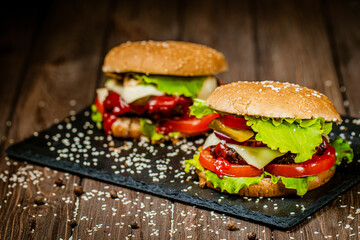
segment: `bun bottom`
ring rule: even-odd
[[[272,183],[270,178],[263,178],[259,184],[255,184],[251,185],[247,188],[242,188],[236,195],[244,196],[249,197],[277,197],[289,195],[296,195],[296,189],[289,189],[285,188],[284,184],[280,180],[275,184]],[[321,173],[317,175],[315,180],[309,182],[309,187],[308,191],[312,190],[321,186],[328,182],[333,176],[335,172],[335,169],[331,170],[331,169]],[[206,181],[205,171],[200,171],[196,171],[199,177],[199,186],[203,188],[203,187],[207,186],[207,187],[220,191],[222,190],[219,188],[215,188],[211,182]]]
[[[135,117],[131,118],[127,117],[118,117],[111,127],[111,131],[112,135],[113,136],[117,138],[125,138],[140,139],[143,137],[147,137],[142,134],[140,122],[140,118]],[[207,132],[198,132],[194,134],[189,134],[181,133],[177,136],[175,137],[165,136],[165,138],[158,141],[150,141],[154,144],[159,143],[165,141],[171,141],[175,144],[179,139],[196,136],[205,134]]]

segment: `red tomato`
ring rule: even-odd
[[[220,116],[216,113],[212,113],[212,114],[207,115],[199,119],[194,117],[184,119],[174,120],[168,120],[163,124],[157,127],[156,131],[162,133],[166,134],[173,131],[177,131],[188,134],[196,133],[205,131],[209,130],[208,125],[212,120],[219,117]]]
[[[226,126],[229,127],[237,129],[251,129],[251,127],[246,125],[246,120],[244,118],[232,116],[230,115],[224,115],[220,117],[221,122]]]
[[[303,177],[316,175],[322,172],[329,170],[334,165],[336,160],[335,153],[335,149],[330,144],[322,155],[318,155],[314,154],[311,160],[302,163],[286,164],[270,164],[265,167],[265,171],[277,176],[292,177]]]
[[[100,113],[104,114],[105,110],[103,105],[100,101],[98,97],[95,99],[95,105],[97,109]]]
[[[260,176],[263,172],[263,170],[260,170],[250,165],[240,165],[232,164],[228,163],[225,159],[226,162],[220,164],[218,161],[222,158],[215,159],[210,153],[210,147],[207,148],[201,151],[199,159],[200,164],[205,168],[213,172],[218,173],[219,173],[219,165],[223,165],[224,166],[221,170],[221,175],[229,176],[234,177],[255,177]]]

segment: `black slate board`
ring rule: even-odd
[[[101,130],[96,129],[90,118],[90,112],[89,108],[76,115],[70,117],[46,130],[8,148],[6,153],[10,156],[69,172],[150,193],[170,199],[245,218],[283,229],[292,227],[314,213],[341,194],[356,184],[360,179],[360,138],[360,120],[344,117],[342,125],[334,126],[333,132],[330,137],[340,136],[352,142],[355,155],[354,162],[347,166],[340,166],[331,181],[323,186],[308,193],[303,197],[294,196],[283,198],[244,198],[218,192],[208,188],[202,189],[198,187],[195,174],[184,174],[181,160],[192,158],[197,148],[203,144],[205,137],[199,137],[173,145],[172,143],[165,143],[155,146],[145,142],[138,142],[107,139]]]

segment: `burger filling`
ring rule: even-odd
[[[217,114],[198,119],[193,116],[189,116],[190,111],[189,108],[193,103],[193,99],[198,98],[206,99],[208,96],[218,85],[217,80],[213,77],[184,77],[162,76],[128,73],[124,74],[111,74],[112,78],[105,83],[105,87],[97,90],[97,97],[92,108],[92,118],[97,124],[98,128],[104,128],[106,134],[111,134],[113,124],[121,117],[140,118],[141,131],[143,135],[147,136],[153,140],[161,140],[167,135],[176,135],[177,133],[194,134],[208,130],[207,126]]]
[[[215,187],[230,193],[237,193],[244,187],[259,183],[264,178],[271,178],[272,183],[282,182],[286,188],[295,189],[298,195],[304,195],[309,187],[309,183],[315,179],[318,174],[330,170],[341,163],[344,158],[351,162],[353,157],[353,152],[348,143],[340,138],[330,141],[327,136],[331,130],[332,126],[321,118],[307,120],[295,119],[274,119],[251,116],[236,116],[220,113],[220,117],[212,121],[208,126],[215,131],[206,140],[199,154],[195,155],[193,159],[185,160],[185,171],[189,171],[191,167],[195,167],[198,171],[205,171],[206,181],[211,182]],[[192,106],[191,111],[197,116],[201,115],[207,107]]]

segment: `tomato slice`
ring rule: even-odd
[[[232,116],[230,115],[224,115],[220,117],[220,120],[225,126],[237,129],[251,129],[251,127],[246,125],[246,121],[244,118]]]
[[[230,164],[229,162],[229,167],[226,162],[225,164],[224,162],[224,167],[221,174],[226,176],[237,177],[255,177],[260,176],[263,172],[263,170],[260,170],[250,165],[242,165]],[[210,153],[210,147],[207,148],[201,151],[199,159],[200,164],[205,168],[213,172],[217,173],[220,172],[216,168],[219,164],[215,163],[220,159],[215,159]]]
[[[95,105],[98,111],[103,114],[105,113],[105,109],[104,108],[103,103],[101,103],[98,97],[95,99]]]
[[[168,133],[172,131],[177,131],[189,134],[201,132],[209,130],[208,125],[212,120],[219,117],[220,116],[216,113],[212,113],[205,116],[201,118],[197,118],[193,117],[184,119],[174,120],[167,120],[164,124],[160,125],[157,129],[158,132],[167,133]]]
[[[270,164],[265,167],[265,171],[277,176],[292,177],[303,177],[316,175],[328,170],[334,165],[336,161],[335,150],[330,144],[322,155],[314,154],[311,160],[302,163],[286,164]]]

